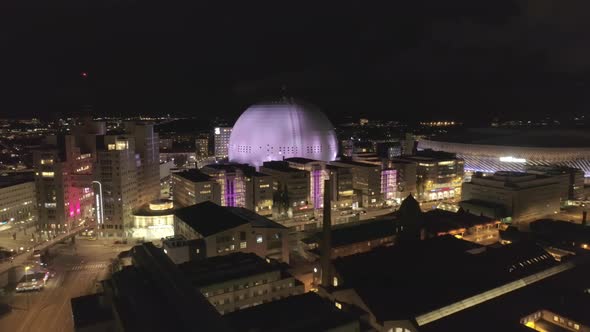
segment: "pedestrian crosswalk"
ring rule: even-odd
[[[100,270],[105,269],[108,265],[108,263],[100,262],[102,263],[99,263],[79,264],[69,268],[69,271],[77,271],[96,270]]]

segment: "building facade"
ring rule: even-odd
[[[214,152],[215,158],[220,159],[224,159],[228,157],[228,146],[230,141],[230,137],[232,132],[232,127],[215,127],[213,137],[214,135]]]
[[[471,213],[505,220],[526,227],[528,222],[559,212],[560,206],[560,178],[516,172],[497,172],[492,176],[485,176],[479,173],[472,177],[471,181],[463,184],[462,200],[460,204],[463,209]]]
[[[359,205],[363,207],[375,207],[383,205],[383,199],[381,183],[382,170],[380,165],[369,163],[350,161],[334,161],[330,164],[342,167],[347,167],[351,169],[353,177],[353,187],[357,195],[359,201]]]
[[[195,169],[194,169],[184,171],[171,174],[173,201],[179,207],[184,207],[208,201],[221,205],[221,195],[220,186],[216,179]]]
[[[20,174],[16,173],[0,177],[0,225],[22,223],[32,223],[37,221],[37,209],[35,184],[33,174],[29,173]]]

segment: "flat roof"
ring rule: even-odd
[[[335,166],[340,166],[337,164],[347,164],[345,165],[373,168],[378,167],[380,166],[371,163],[361,162],[349,160],[337,160],[339,161],[334,161],[330,163],[337,165]]]
[[[264,172],[264,169],[269,169],[284,172],[290,172],[294,173],[299,172],[306,172],[306,171],[291,167],[290,167],[288,163],[284,161],[267,161],[269,162],[264,162],[262,166],[262,172]]]
[[[197,182],[214,181],[214,179],[210,176],[196,169],[189,169],[191,170],[186,170],[181,172],[171,173],[174,175],[179,176],[183,178],[193,182]]]
[[[312,292],[309,292],[304,294],[291,296],[283,299],[226,314],[223,318],[233,327],[237,330],[244,331],[274,332],[278,331],[293,332],[326,331],[348,324],[358,324],[358,318],[353,314],[340,310],[331,302]]]
[[[363,242],[395,235],[397,232],[396,221],[391,219],[382,219],[378,220],[370,221],[348,226],[336,227],[332,228],[331,233],[332,234],[331,238],[332,246],[336,248],[360,242]],[[303,240],[306,242],[315,242],[320,243],[322,238],[322,232],[318,232],[309,238]]]
[[[184,222],[200,234],[205,237],[249,223],[249,220],[231,212],[231,210],[225,207],[220,206],[210,201],[200,203],[177,210],[176,209],[175,216]]]
[[[111,308],[106,306],[103,299],[104,295],[100,293],[72,298],[71,299],[72,314],[75,328],[78,329],[82,328],[103,322],[106,322],[114,319],[114,317]]]
[[[321,161],[307,158],[299,157],[291,157],[293,158],[288,158],[284,159],[284,161],[296,163],[301,164],[305,164],[315,162],[323,162]]]
[[[235,280],[270,272],[286,270],[286,266],[276,263],[269,263],[264,259],[253,253],[236,252],[231,254],[212,257],[202,260],[189,261],[178,265],[179,270],[188,278],[192,285],[199,288],[221,283],[231,280]]]
[[[4,188],[13,186],[29,182],[34,182],[34,172],[30,172],[7,173],[5,173],[0,175],[0,188]]]

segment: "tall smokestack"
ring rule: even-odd
[[[321,271],[322,275],[321,282],[322,286],[327,287],[330,285],[331,281],[331,228],[331,189],[332,191],[331,180],[325,180],[324,183],[323,212],[322,239],[321,258],[320,256]]]
[[[583,211],[582,214],[582,225],[586,226],[588,225],[587,222],[587,211]]]

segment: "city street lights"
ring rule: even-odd
[[[103,200],[103,196],[102,185],[99,181],[92,181],[93,184],[98,184],[99,192],[97,195],[95,192],[96,210],[96,221],[99,225],[103,224],[104,220]]]

